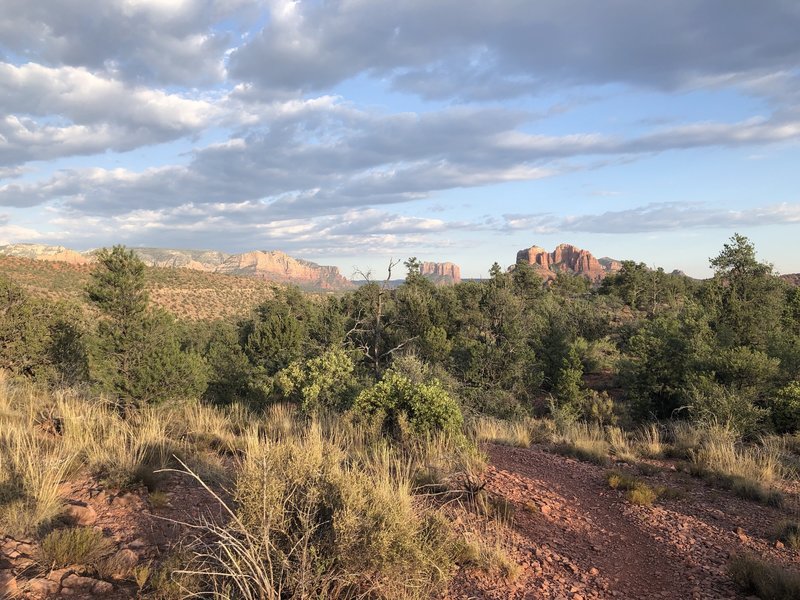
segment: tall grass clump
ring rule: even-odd
[[[18,538],[29,537],[45,529],[61,512],[63,504],[58,492],[59,484],[75,469],[77,458],[76,454],[49,437],[37,432],[37,422],[41,416],[35,408],[38,396],[36,390],[29,386],[11,387],[4,377],[0,377],[0,531]]]
[[[754,594],[762,600],[793,600],[800,597],[800,574],[785,569],[778,565],[768,563],[751,556],[744,555],[734,557],[729,565],[728,570],[731,579],[747,594]]]
[[[487,417],[481,417],[473,421],[470,425],[474,436],[477,442],[488,442],[517,447],[529,447],[532,442],[531,429],[526,421],[508,421]]]
[[[636,447],[639,453],[646,458],[659,458],[663,456],[665,452],[665,445],[662,440],[661,430],[658,424],[650,423],[639,430],[636,435]]]
[[[435,511],[426,509],[413,499],[408,465],[387,447],[353,461],[343,447],[325,436],[317,423],[309,429],[291,440],[251,442],[237,478],[235,489],[235,510],[229,509],[230,523],[223,527],[209,525],[209,532],[216,541],[200,553],[200,573],[217,594],[248,599],[389,597],[396,598],[427,598],[443,586],[449,576],[453,562],[451,535],[446,521]]]
[[[669,425],[668,431],[671,442],[666,452],[671,456],[684,459],[689,458],[691,453],[701,446],[704,435],[703,429],[692,424],[686,421],[672,421]]]
[[[603,465],[608,464],[610,447],[603,429],[598,424],[578,422],[565,424],[560,428],[556,436],[555,449],[560,453],[571,456],[585,461]]]
[[[782,503],[782,494],[773,487],[783,476],[783,470],[780,454],[772,447],[761,445],[744,445],[739,442],[735,433],[726,427],[712,426],[704,431],[703,439],[698,448],[690,452],[691,468],[693,473],[713,479],[732,490],[739,496],[768,504],[778,505]]]
[[[615,426],[609,426],[606,431],[610,451],[614,456],[618,460],[626,462],[635,462],[636,458],[634,451],[627,433],[622,428]]]

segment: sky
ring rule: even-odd
[[[356,269],[382,274],[390,258],[457,262],[467,278],[485,276],[492,263],[511,265],[519,248],[571,243],[594,253],[708,277],[708,261],[736,231],[751,238],[760,257],[782,273],[800,272],[800,8],[798,0],[491,0],[0,0],[0,244],[23,242],[58,244],[81,250],[114,244],[228,251],[275,250],[340,268],[347,277]]]

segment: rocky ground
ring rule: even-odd
[[[622,492],[610,489],[605,478],[607,468],[557,455],[540,446],[527,449],[490,445],[485,447],[491,463],[484,482],[494,498],[508,502],[514,513],[509,525],[495,529],[497,541],[520,568],[511,573],[466,568],[458,571],[447,595],[448,600],[465,599],[658,599],[744,598],[727,577],[726,566],[733,553],[749,552],[791,568],[800,569],[800,554],[775,541],[775,527],[796,512],[793,508],[773,508],[744,500],[683,473],[670,461],[652,461],[646,477],[627,465],[615,465],[618,470],[628,470],[653,486],[667,486],[674,493],[650,506],[632,505]],[[0,537],[0,592],[24,597],[133,598],[138,590],[130,574],[134,565],[156,564],[193,534],[183,523],[196,523],[204,518],[219,519],[219,511],[206,492],[184,475],[171,473],[161,487],[169,492],[155,498],[143,488],[122,494],[110,494],[91,480],[65,485],[62,493],[69,504],[69,517],[77,524],[98,528],[115,544],[115,560],[121,573],[109,573],[101,580],[79,565],[51,571],[42,570],[34,560],[36,548],[32,541]]]
[[[725,572],[731,555],[746,552],[800,570],[800,554],[775,541],[774,530],[781,521],[792,517],[793,509],[772,508],[741,499],[678,471],[669,461],[652,461],[655,472],[644,477],[625,465],[614,465],[618,470],[627,470],[653,486],[668,486],[676,497],[658,501],[652,506],[634,506],[622,492],[610,489],[605,478],[608,469],[548,452],[545,448],[524,449],[493,445],[486,447],[491,463],[487,478],[487,489],[515,504],[514,519],[508,533],[507,546],[522,569],[513,581],[499,575],[493,577],[465,571],[458,574],[449,598],[542,598],[584,600],[595,598],[648,599],[659,598],[682,599],[743,598]]]

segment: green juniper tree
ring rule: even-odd
[[[174,321],[168,314],[148,310],[148,295],[145,288],[144,265],[133,252],[122,246],[116,246],[111,249],[102,249],[97,253],[98,266],[93,272],[87,291],[89,298],[99,310],[102,315],[97,327],[95,344],[90,355],[91,375],[101,389],[111,394],[125,407],[150,402],[157,402],[176,397],[201,395],[206,387],[205,364],[198,354],[183,351]]]

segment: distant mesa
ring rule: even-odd
[[[620,270],[622,266],[621,262],[607,257],[596,259],[589,251],[581,249],[569,244],[561,244],[551,253],[540,247],[536,246],[521,250],[517,254],[516,262],[533,266],[545,280],[550,281],[556,278],[557,273],[562,272],[571,273],[585,277],[594,283],[600,282],[606,275]]]
[[[312,262],[294,258],[280,251],[255,251],[238,254],[228,254],[216,251],[149,248],[131,248],[147,266],[166,268],[183,268],[207,272],[250,277],[271,281],[294,284],[302,287],[326,290],[350,289],[354,285],[341,275],[337,267],[318,265]],[[13,244],[0,247],[0,255],[74,264],[88,264],[94,262],[96,249],[81,253],[61,246],[51,246],[36,244]]]
[[[461,280],[460,266],[450,262],[421,262],[420,274],[429,279],[435,283],[446,284],[458,284]]]
[[[88,264],[93,262],[93,258],[86,254],[77,252],[62,246],[53,246],[38,244],[11,244],[9,245],[0,246],[0,255],[4,255],[54,262],[62,262],[77,265]]]
[[[254,251],[241,254],[231,255],[217,268],[216,272],[234,275],[241,275],[270,280],[303,285],[310,285],[317,288],[333,290],[349,288],[353,286],[351,282],[341,275],[338,268],[333,266],[322,266],[309,261],[294,258],[282,252],[276,251]]]

